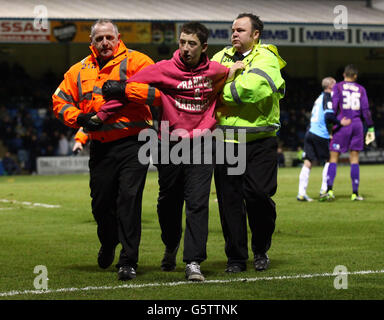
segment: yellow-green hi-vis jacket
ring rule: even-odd
[[[279,55],[276,47],[273,45],[262,44],[259,42],[247,56],[242,60],[245,65],[245,70],[237,72],[233,79],[228,79],[224,87],[219,105],[216,110],[217,124],[217,128],[223,129],[226,133],[225,141],[232,142],[244,142],[235,132],[240,132],[239,129],[244,129],[246,133],[246,142],[268,137],[275,136],[280,126],[280,115],[279,100],[285,95],[285,82],[281,75],[280,70],[287,64]],[[214,55],[212,59],[228,67],[232,66],[235,62],[233,57],[237,51],[232,47],[227,47]]]

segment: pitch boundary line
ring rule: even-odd
[[[0,292],[0,297],[7,297],[28,294],[36,295],[43,294],[67,292],[74,292],[98,290],[133,289],[155,287],[169,287],[183,285],[197,284],[201,285],[206,284],[221,284],[237,282],[248,282],[280,280],[302,279],[306,279],[320,277],[326,277],[346,275],[362,275],[384,273],[384,269],[380,270],[371,270],[337,273],[303,274],[294,275],[272,276],[266,277],[246,278],[207,280],[203,282],[180,281],[178,282],[153,283],[135,284],[127,284],[115,286],[89,286],[81,288],[66,288],[42,290],[29,290],[19,291],[15,290],[6,292]]]
[[[54,208],[59,208],[62,206],[60,205],[54,205],[42,203],[36,203],[25,201],[21,201],[4,199],[0,199],[0,202],[5,203],[19,204],[22,205],[34,207]]]

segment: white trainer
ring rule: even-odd
[[[312,202],[314,200],[307,195],[298,195],[297,198],[298,201],[308,202]]]
[[[201,272],[199,263],[194,261],[186,265],[185,273],[186,277],[189,281],[204,281],[205,279],[202,273]]]

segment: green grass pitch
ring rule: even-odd
[[[213,182],[210,201],[210,227],[207,247],[208,257],[201,267],[207,281],[203,283],[186,283],[184,276],[184,265],[182,261],[182,244],[178,254],[176,271],[165,273],[159,269],[164,248],[160,238],[160,232],[156,214],[157,184],[157,172],[149,172],[144,193],[142,220],[142,237],[137,278],[128,282],[118,281],[115,264],[105,270],[98,268],[96,259],[99,245],[96,233],[96,225],[91,214],[88,175],[36,176],[0,177],[0,300],[76,300],[80,299],[129,300],[343,300],[359,300],[384,299],[384,165],[362,166],[360,172],[360,193],[366,200],[352,203],[349,166],[339,166],[334,187],[336,198],[335,202],[323,203],[319,202],[303,203],[296,200],[300,168],[280,168],[278,178],[278,191],[274,197],[278,214],[272,246],[269,252],[271,264],[267,271],[257,273],[252,267],[252,255],[251,251],[247,272],[230,276],[224,272],[226,260],[215,192]],[[314,167],[311,173],[308,194],[317,200],[321,178],[321,167]],[[40,273],[34,273],[34,268],[39,265],[44,266],[48,273],[47,290],[34,288]],[[345,266],[347,274],[337,276],[333,273],[336,266]],[[345,288],[335,289],[336,283],[343,284]]]

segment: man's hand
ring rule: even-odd
[[[105,100],[117,99],[121,99],[125,98],[125,94],[126,82],[125,80],[115,81],[117,80],[108,80],[103,84],[102,89],[102,93],[104,97]]]
[[[74,155],[76,155],[80,152],[83,151],[83,146],[81,142],[77,141],[76,141],[72,149]]]
[[[231,81],[234,77],[237,71],[240,70],[244,69],[245,67],[244,63],[241,61],[236,61],[230,68],[230,72],[229,70],[227,81]]]
[[[340,120],[340,124],[343,126],[347,126],[351,123],[351,119],[344,117]]]
[[[374,128],[369,128],[366,134],[365,140],[365,144],[368,145],[374,141],[375,139],[375,133]]]
[[[97,122],[91,119],[96,113],[92,112],[94,113],[80,113],[77,118],[77,122],[80,126],[84,127],[87,131],[96,131],[101,128],[101,126],[104,124],[101,122]]]

